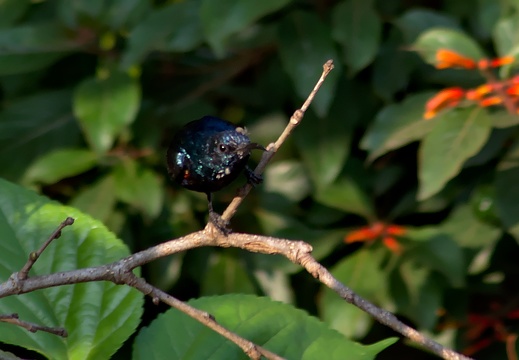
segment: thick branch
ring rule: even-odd
[[[336,292],[345,300],[373,316],[376,320],[388,326],[414,342],[419,344],[445,359],[467,360],[469,358],[448,349],[428,338],[401,322],[392,314],[378,307],[359,296],[332,276],[329,271],[316,261],[311,255],[312,247],[305,242],[274,238],[265,236],[244,234],[217,235],[212,231],[203,230],[183,237],[166,242],[127,257],[108,265],[28,278],[21,281],[13,274],[8,281],[0,285],[0,298],[15,294],[24,293],[55,286],[85,282],[106,280],[119,284],[126,284],[135,287],[135,277],[131,271],[135,268],[162,257],[170,255],[193,248],[205,246],[236,247],[252,252],[283,255],[291,261],[303,267],[313,276],[325,285]],[[144,293],[153,297],[162,300],[156,293],[143,286]]]

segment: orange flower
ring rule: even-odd
[[[383,238],[383,243],[388,249],[394,253],[399,254],[402,252],[402,248],[401,246],[395,238],[390,236],[387,236]]]
[[[428,120],[436,116],[438,112],[444,109],[451,107],[455,107],[465,95],[465,90],[459,87],[452,87],[444,89],[439,92],[432,98],[426,103],[425,110],[424,119]]]
[[[469,58],[451,50],[447,49],[439,49],[436,53],[436,57],[437,63],[435,67],[438,69],[443,69],[447,68],[460,67],[466,69],[472,69],[476,68],[476,63],[473,59]]]
[[[504,57],[492,59],[483,59],[478,62],[478,68],[482,70],[484,70],[490,68],[494,68],[513,63],[516,59],[512,56],[506,56]]]
[[[487,95],[494,91],[494,87],[490,84],[484,84],[472,90],[468,90],[466,93],[466,98],[469,100],[479,100],[483,98],[483,96]]]
[[[507,88],[506,92],[508,93],[506,94],[517,96],[519,95],[519,83],[514,83],[514,84]]]
[[[503,102],[503,101],[500,97],[496,96],[492,96],[485,98],[478,101],[479,105],[482,107],[487,107],[495,105],[502,104]]]
[[[381,238],[384,245],[390,250],[395,253],[401,253],[402,247],[394,236],[404,235],[407,231],[404,227],[397,225],[387,225],[382,222],[376,222],[372,224],[351,232],[345,237],[344,241],[347,243],[371,241]]]

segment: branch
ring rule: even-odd
[[[30,253],[29,257],[27,262],[22,269],[18,272],[18,276],[20,280],[26,279],[28,276],[28,274],[34,264],[38,259],[50,243],[61,236],[61,230],[67,226],[74,224],[74,219],[68,216],[49,237],[40,248],[36,251]]]
[[[301,107],[293,113],[288,124],[275,143],[271,143],[267,148],[255,170],[254,169],[254,174],[259,175],[263,172],[266,166],[270,161],[281,146],[294,130],[300,123],[312,101],[328,75],[332,71],[334,67],[332,60],[328,60],[323,66],[323,72],[313,89]],[[223,220],[228,221],[233,217],[242,201],[248,194],[252,188],[252,184],[246,184],[241,190],[239,195],[234,198],[222,215]],[[209,221],[208,226],[212,227],[212,223]]]
[[[12,314],[0,315],[0,322],[4,322],[16,325],[22,327],[31,332],[43,331],[46,332],[63,337],[67,337],[68,335],[67,331],[62,328],[55,328],[44,326],[39,325],[21,320],[19,319],[19,315],[15,313]]]
[[[142,284],[142,279],[138,280],[132,272],[133,269],[162,257],[195,248],[206,246],[235,247],[257,253],[282,255],[291,261],[305,268],[308,272],[322,283],[339,294],[345,300],[373,316],[376,320],[398,332],[407,338],[445,359],[454,360],[465,360],[470,359],[433,341],[400,321],[392,314],[378,307],[364,299],[333,277],[330,272],[311,256],[312,246],[304,242],[257,235],[235,233],[227,236],[207,229],[179,238],[165,242],[107,265],[27,278],[21,281],[13,274],[8,281],[0,285],[0,298],[12,295],[31,292],[36,290],[63,285],[95,281],[110,281],[116,284],[127,284],[156,299],[162,300],[160,293]],[[229,338],[226,329],[223,334],[218,327],[211,325],[212,329]],[[208,319],[207,315],[202,312],[195,320]],[[165,298],[171,304],[179,305],[171,297]],[[183,304],[182,307],[192,308],[188,305]]]

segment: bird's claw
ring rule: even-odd
[[[219,231],[225,235],[231,234],[232,230],[230,227],[230,222],[226,220],[223,219],[221,215],[213,211],[209,213],[209,220]]]
[[[255,174],[253,170],[252,170],[248,167],[246,167],[245,170],[245,175],[247,179],[247,182],[253,186],[255,186],[262,183],[263,181],[263,177],[260,175]]]

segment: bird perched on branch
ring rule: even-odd
[[[245,129],[229,122],[213,116],[205,116],[200,119],[188,123],[176,134],[168,148],[166,156],[168,171],[173,180],[187,189],[207,194],[210,221],[219,229],[225,233],[229,232],[228,225],[213,209],[212,202],[212,193],[219,190],[228,185],[237,178],[240,173],[244,172],[249,183],[254,185],[260,183],[262,179],[256,175],[246,166],[251,150],[256,149],[266,150],[263,146],[256,143],[251,143]]]

